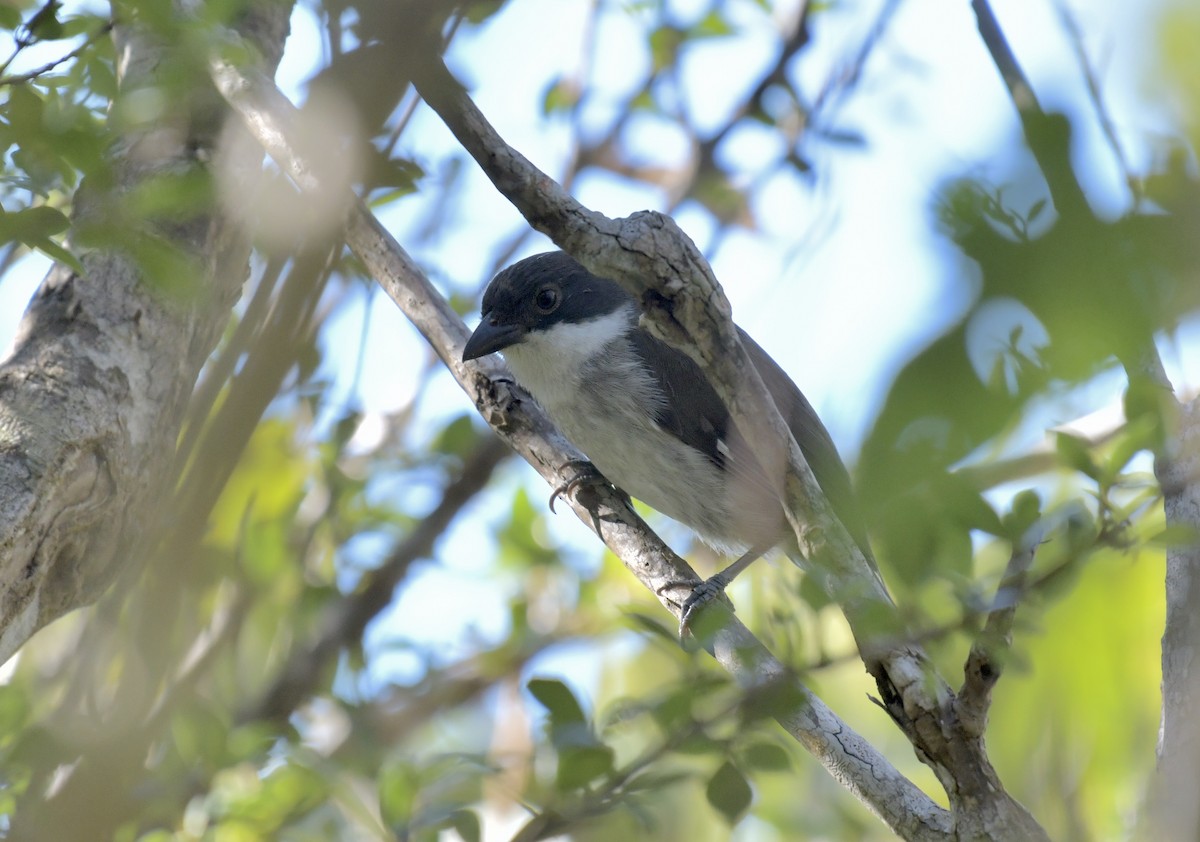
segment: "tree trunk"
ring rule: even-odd
[[[51,269],[24,316],[10,356],[0,366],[0,661],[8,659],[39,627],[97,598],[121,571],[139,562],[171,489],[173,456],[187,402],[199,371],[220,336],[247,275],[250,244],[238,225],[219,210],[208,208],[181,222],[154,224],[151,235],[167,242],[196,267],[194,288],[179,295],[180,278],[146,277],[131,256],[112,248],[84,254],[82,275],[59,263]],[[259,168],[262,156],[231,151],[248,148],[221,131],[225,111],[201,74],[194,95],[175,100],[167,117],[123,138],[114,153],[115,185],[108,193],[83,187],[75,198],[74,225],[107,212],[113,200],[151,178],[207,164]],[[114,32],[121,90],[155,85],[171,63],[172,44],[120,27]],[[290,5],[265,2],[241,20],[239,31],[260,49],[267,72],[274,72],[287,32]]]
[[[1144,823],[1149,830],[1145,838],[1180,839],[1200,839],[1200,704],[1200,580],[1200,542],[1194,541],[1170,548],[1167,553],[1165,630],[1162,641],[1162,707],[1158,751],[1158,766]],[[1179,431],[1167,455],[1156,460],[1156,472],[1163,491],[1166,523],[1196,529],[1200,523],[1200,412],[1200,399],[1180,410]]]

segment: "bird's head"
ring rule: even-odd
[[[465,345],[462,359],[468,361],[509,348],[537,335],[544,335],[559,327],[583,326],[630,307],[635,299],[614,282],[593,275],[565,252],[555,251],[526,258],[501,271],[488,285],[482,300],[482,320]]]

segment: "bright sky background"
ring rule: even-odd
[[[969,303],[947,274],[963,269],[933,225],[931,188],[947,176],[964,174],[1004,181],[1026,159],[1013,107],[982,43],[967,1],[906,0],[866,67],[864,80],[839,114],[838,124],[867,138],[863,148],[810,143],[804,148],[820,176],[816,187],[788,172],[772,178],[754,209],[763,231],[729,235],[710,256],[739,322],[767,348],[808,395],[851,462],[889,382],[906,360]],[[483,110],[509,142],[549,173],[559,174],[568,149],[565,125],[539,115],[540,94],[558,73],[577,73],[588,3],[583,0],[513,0],[481,30],[457,35],[449,59]],[[422,107],[397,149],[420,162],[429,174],[423,191],[386,210],[382,221],[445,289],[473,290],[482,284],[495,247],[524,224],[471,163],[461,177],[466,186],[442,230],[425,230],[453,142],[436,117]],[[439,545],[439,562],[420,563],[387,618],[372,628],[373,639],[417,637],[445,651],[502,635],[507,625],[506,597],[489,570],[488,525],[502,516],[483,498]],[[1133,170],[1146,171],[1171,137],[1170,113],[1162,93],[1143,72],[1154,32],[1153,4],[1073,1],[1100,84]],[[1079,69],[1050,0],[995,0],[996,14],[1045,108],[1068,110],[1076,130],[1075,155],[1094,206],[1110,216],[1126,210],[1128,197],[1084,95]],[[385,296],[364,294],[356,306],[344,309],[322,337],[339,402],[383,414],[404,404],[424,354],[420,339]],[[776,58],[771,29],[750,2],[734,3],[746,31],[690,51],[684,65],[694,118],[703,126],[718,126],[745,88]],[[639,82],[647,62],[636,17],[610,9],[599,24],[589,124],[596,124],[622,91]],[[797,71],[809,96],[854,54],[880,3],[844,0],[814,17],[813,40]],[[305,7],[298,7],[279,80],[297,103],[304,98],[304,81],[323,60],[316,25]],[[662,204],[656,193],[599,175],[581,180],[576,193],[587,205],[614,216]],[[7,347],[23,307],[46,269],[46,260],[33,255],[0,283],[0,347]],[[418,436],[430,436],[440,422],[473,408],[447,375],[442,375]],[[1047,425],[1066,421],[1114,400],[1120,383],[1112,377],[1066,405],[1050,410]],[[646,126],[633,146],[647,160],[671,161],[683,150],[679,136],[662,126]],[[724,148],[738,161],[768,161],[779,153],[768,133],[745,129]],[[1178,387],[1200,384],[1200,357],[1192,340],[1164,350]],[[414,680],[417,661],[393,650],[374,659],[376,679]],[[554,535],[597,557],[595,540],[568,514],[550,519]],[[495,484],[498,495],[523,481],[539,505],[547,491],[523,466],[512,466]],[[704,249],[713,235],[706,215],[685,204],[675,216]],[[369,324],[365,361],[356,379],[354,371],[364,322]],[[677,0],[672,4],[686,20],[706,2]],[[567,656],[538,664],[541,673],[569,669]],[[1010,140],[1011,159],[992,159],[998,137]],[[369,562],[381,544],[364,539],[357,562]],[[794,3],[782,0],[778,15],[794,15]],[[539,235],[524,253],[550,247]],[[800,254],[791,253],[798,236],[808,240]]]

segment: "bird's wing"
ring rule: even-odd
[[[639,328],[635,328],[627,335],[635,352],[663,395],[654,412],[658,425],[687,445],[699,451],[717,466],[726,469],[729,455],[726,445],[730,425],[729,412],[698,366],[691,358]],[[687,415],[676,410],[682,404],[680,396],[687,396],[687,405],[693,410]]]
[[[721,468],[769,489],[773,486],[754,459],[737,459],[728,447],[734,431],[728,410],[699,367],[691,358],[641,329],[634,329],[628,336],[635,350],[667,399],[656,410],[656,421],[666,431],[703,454]],[[872,558],[865,527],[856,504],[849,475],[828,432],[809,403],[784,371],[751,337],[739,328],[742,343],[802,451],[830,504],[866,556]],[[674,408],[680,404],[671,398],[676,395],[688,395],[694,412],[685,417]]]
[[[830,435],[812,406],[784,370],[742,329],[738,328],[742,344],[763,381],[802,452],[822,490],[836,514],[868,560],[874,562],[867,535],[866,526],[859,509],[850,477]]]

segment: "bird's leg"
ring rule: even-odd
[[[680,636],[682,640],[691,635],[691,624],[698,610],[723,595],[726,587],[745,569],[770,549],[772,545],[753,546],[737,559],[722,570],[696,586],[681,608],[680,623]]]

